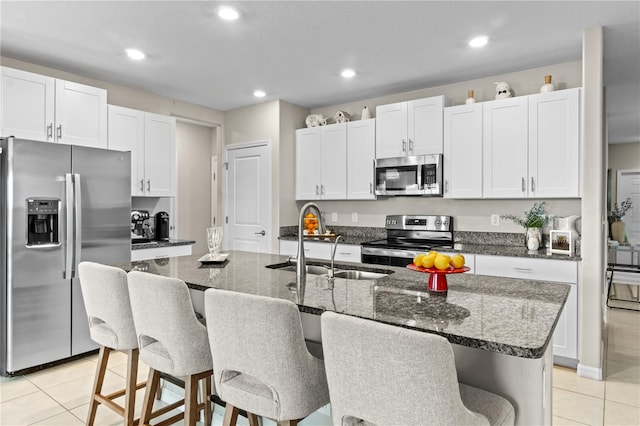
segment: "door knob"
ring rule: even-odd
[[[263,236],[267,235],[266,234],[265,230],[260,231],[262,232],[257,232],[253,234],[258,234]]]

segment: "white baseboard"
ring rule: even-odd
[[[598,368],[584,365],[579,363],[577,367],[577,376],[589,378],[594,380],[603,381],[603,373],[602,368]]]

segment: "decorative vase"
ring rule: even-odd
[[[625,222],[618,220],[617,220],[611,223],[611,231],[612,239],[616,241],[621,244],[625,242]]]
[[[468,93],[468,97],[465,102],[465,104],[472,104],[476,102],[475,98],[474,97],[474,92],[473,90],[469,90]]]
[[[364,106],[363,111],[362,109],[361,119],[364,120],[369,119],[371,118],[370,113],[370,112],[367,106]]]
[[[525,245],[528,250],[534,251],[539,249],[542,239],[542,228],[527,228],[525,235]]]
[[[547,75],[543,78],[545,79],[545,83],[542,87],[541,85],[540,93],[544,93],[551,92],[555,90],[555,86],[551,83],[552,77],[551,75]]]

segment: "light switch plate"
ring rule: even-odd
[[[338,216],[337,212],[332,212],[331,215],[331,221],[333,222],[337,222],[338,218]]]
[[[353,212],[352,215],[352,222],[358,222],[358,214],[357,212]]]
[[[500,222],[500,215],[498,214],[492,214],[491,217],[491,225],[494,226],[499,226]]]

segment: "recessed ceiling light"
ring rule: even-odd
[[[145,58],[146,56],[142,51],[135,49],[126,49],[126,52],[129,58],[135,60],[141,60]]]
[[[260,90],[255,90],[253,93],[254,96],[257,97],[265,97],[266,95],[266,93],[264,91]]]
[[[231,21],[238,19],[240,15],[239,12],[235,9],[231,7],[227,6],[222,6],[218,11],[218,15],[221,19]]]
[[[345,69],[341,72],[341,76],[344,78],[352,78],[356,75],[356,71],[352,69]]]
[[[473,38],[469,42],[469,46],[476,48],[485,46],[488,42],[488,37],[486,36],[481,36]]]

